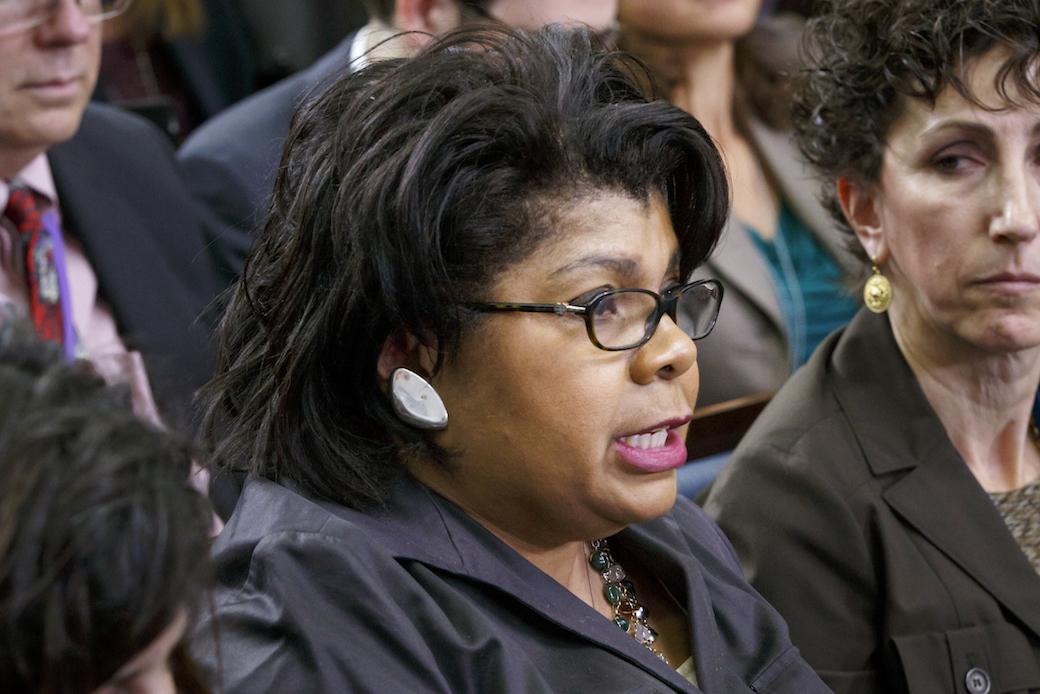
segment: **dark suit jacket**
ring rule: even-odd
[[[793,641],[836,693],[862,693],[981,694],[988,680],[991,694],[1040,690],[1040,578],[1016,543],[990,499],[959,456],[896,345],[887,316],[861,311],[846,329],[828,337],[806,365],[793,376],[757,420],[718,479],[705,506],[733,542],[751,583],[787,618]],[[976,688],[967,687],[970,672]]]
[[[176,154],[191,189],[223,222],[225,227],[220,243],[225,252],[225,263],[237,275],[251,245],[254,230],[265,214],[293,114],[306,98],[317,93],[348,66],[354,35],[351,35],[310,67],[255,94],[223,112],[193,132]]]
[[[222,651],[225,691],[230,694],[263,693],[436,692],[441,693],[532,692],[697,692],[696,688],[635,640],[524,559],[454,505],[411,480],[403,480],[386,508],[366,515],[329,503],[315,503],[274,482],[250,479],[233,516],[213,547],[218,579],[214,599]],[[691,503],[681,498],[670,515],[620,532],[611,542],[645,563],[688,610],[697,673],[703,692],[823,693],[827,690],[789,642],[783,621],[745,582],[731,548],[717,528]],[[215,649],[202,643],[198,655],[215,668]],[[208,624],[201,626],[200,636],[214,633]]]
[[[757,393],[777,391],[792,372],[785,324],[769,266],[742,225],[731,217],[713,256],[695,272],[695,277],[717,277],[723,281],[726,291],[717,324],[709,336],[698,342],[698,362],[702,376],[697,406],[701,407]],[[818,200],[820,189],[819,182],[795,148],[789,132],[771,130],[758,121],[751,121],[748,126],[750,140],[769,177],[786,203],[842,268],[854,271],[863,267],[847,249],[848,238],[843,235]]]
[[[210,378],[212,367],[209,346],[210,322],[195,322],[217,291],[207,247],[207,235],[211,230],[180,177],[168,139],[149,122],[112,107],[93,104],[86,109],[80,129],[72,139],[49,149],[48,156],[58,193],[65,231],[81,243],[99,283],[99,295],[110,305],[120,332],[128,348],[141,350],[157,400],[177,419],[185,420],[193,392]]]
[[[181,37],[168,42],[159,38],[160,45],[167,54],[175,72],[174,76],[188,103],[189,113],[200,122],[210,118],[227,107],[254,92],[257,80],[252,39],[237,0],[205,0],[206,19],[204,33],[197,37]],[[110,85],[106,85],[103,74],[97,83],[92,99],[99,102],[109,102],[112,98]]]
[[[201,38],[176,40],[170,46],[172,57],[181,71],[185,82],[203,117],[207,119],[255,91],[256,78],[254,50],[245,19],[237,0],[205,0],[207,22],[205,33]]]

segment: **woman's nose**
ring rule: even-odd
[[[1040,184],[1030,166],[1010,170],[1002,179],[997,197],[997,204],[991,216],[989,232],[992,238],[1017,243],[1028,241],[1040,234]]]
[[[696,364],[697,350],[694,341],[681,329],[671,317],[665,314],[661,319],[651,339],[637,349],[637,353],[630,366],[633,379],[638,384],[650,384],[656,377],[668,380],[676,378],[684,374]]]

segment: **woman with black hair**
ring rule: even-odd
[[[31,324],[0,323],[0,665],[0,690],[8,694],[174,694],[203,694],[210,690],[191,659],[184,634],[200,605],[209,577],[208,547],[211,518],[208,502],[188,484],[191,456],[186,442],[135,417],[126,389],[106,387],[100,378],[66,365],[60,345],[36,340]]]
[[[1040,690],[1040,444],[1035,422],[1040,363],[1040,5],[1034,0],[831,0],[809,26],[809,64],[798,93],[796,123],[803,151],[828,181],[827,200],[861,259],[865,306],[845,330],[828,338],[764,411],[716,482],[706,507],[733,541],[753,585],[788,618],[793,640],[835,692],[994,693]]]
[[[746,584],[727,541],[695,506],[676,497],[675,468],[685,463],[684,436],[698,387],[695,340],[711,331],[723,294],[718,281],[682,282],[714,246],[727,215],[727,188],[719,156],[695,119],[662,101],[649,101],[636,85],[637,65],[620,55],[603,52],[587,33],[549,29],[531,35],[493,30],[455,34],[413,60],[380,63],[340,79],[298,114],[286,148],[271,211],[222,326],[219,375],[211,385],[207,429],[222,462],[248,461],[250,475],[234,514],[214,548],[220,579],[214,602],[224,657],[223,684],[228,692],[437,692],[538,691],[825,692],[788,640],[782,620]]]

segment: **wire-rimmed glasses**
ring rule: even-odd
[[[609,351],[619,351],[633,349],[645,344],[654,334],[662,317],[667,314],[693,340],[701,339],[710,333],[716,322],[723,295],[723,286],[717,279],[703,279],[669,289],[660,295],[650,290],[633,288],[605,290],[596,294],[583,304],[575,305],[563,302],[552,304],[485,302],[465,304],[467,308],[485,312],[524,312],[553,313],[560,316],[570,313],[583,315],[589,338],[596,347]]]
[[[45,24],[61,2],[74,2],[87,19],[100,22],[122,14],[130,5],[133,0],[0,0],[0,36],[11,34]]]

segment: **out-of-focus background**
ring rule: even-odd
[[[153,120],[179,144],[193,129],[228,106],[257,91],[307,67],[367,21],[368,11],[361,0],[135,0],[128,14],[106,24],[103,65],[95,99],[118,104]],[[808,16],[813,0],[765,0],[762,11],[764,16],[786,11]]]

